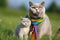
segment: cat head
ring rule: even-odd
[[[30,7],[29,12],[30,12],[35,15],[39,17],[43,17],[43,16],[45,13],[45,7],[44,6],[45,2],[44,1],[40,3],[37,3],[33,4],[30,0],[29,5]]]
[[[31,25],[31,23],[30,19],[26,18],[20,17],[21,23],[22,25],[27,27]]]

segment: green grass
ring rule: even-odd
[[[25,16],[26,14],[26,12],[24,11],[20,12],[22,11],[8,9],[0,9],[0,40],[18,40],[20,39],[14,36],[13,37],[13,33],[16,27],[20,22],[20,16]],[[57,30],[60,26],[60,16],[56,13],[47,13],[51,21],[53,33],[53,36],[55,34]],[[49,40],[48,37],[43,37],[42,40]],[[55,40],[60,40],[59,38],[55,38]]]

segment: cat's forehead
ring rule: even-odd
[[[34,5],[38,6],[40,3],[35,3]]]
[[[34,5],[35,7],[39,7],[40,5],[40,3],[35,3]]]

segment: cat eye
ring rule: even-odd
[[[35,10],[35,7],[31,7],[34,8]]]

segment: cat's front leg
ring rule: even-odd
[[[19,33],[19,36],[20,40],[23,40],[23,34],[21,33]]]

